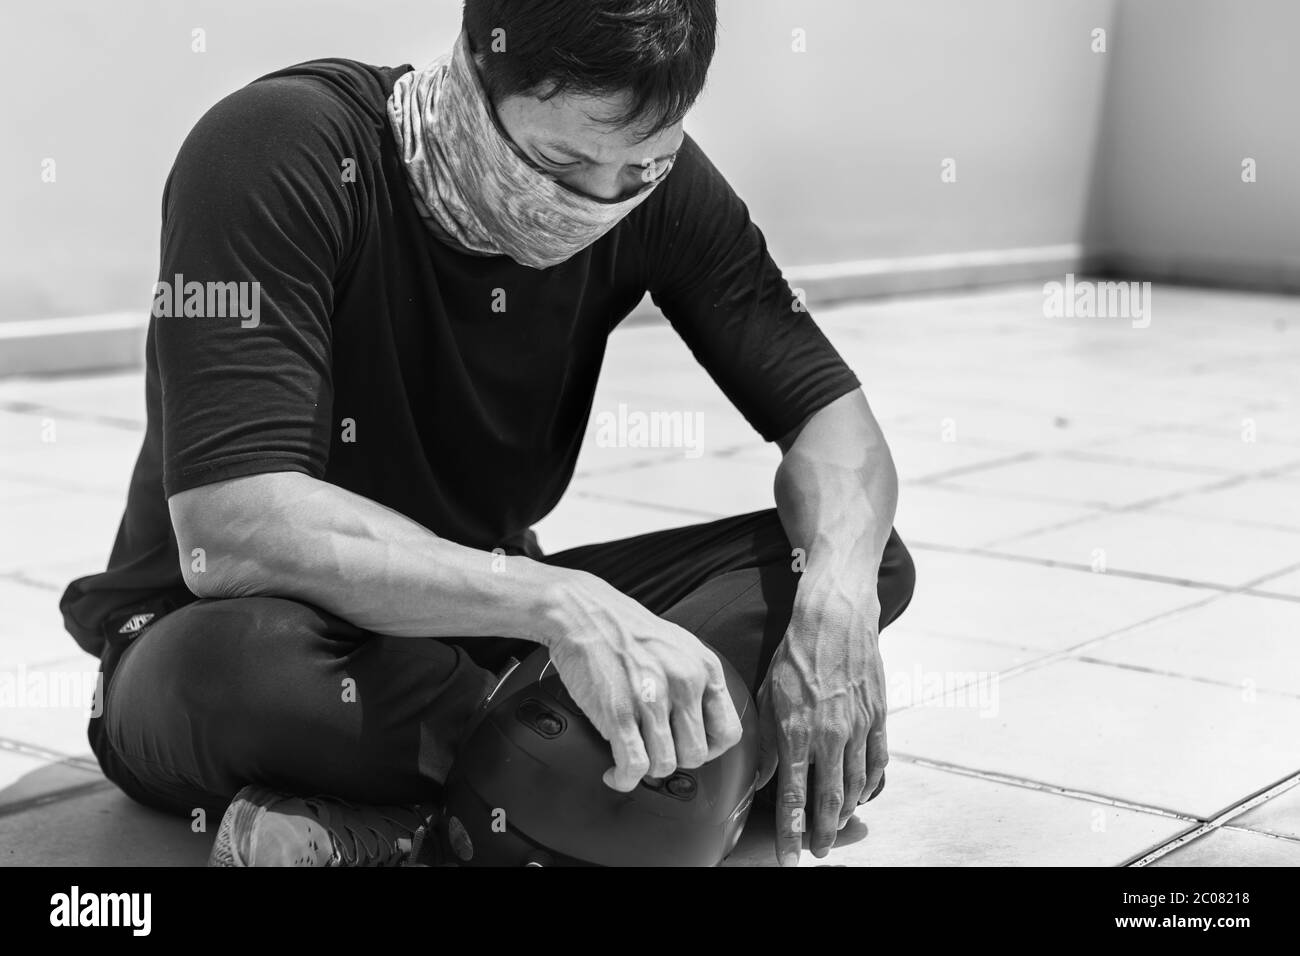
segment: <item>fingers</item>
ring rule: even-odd
[[[819,858],[824,857],[834,844],[839,829],[841,812],[845,803],[844,776],[845,764],[844,753],[848,735],[847,729],[831,726],[824,729],[818,744],[816,758],[813,769],[815,777],[816,803],[810,810],[813,817],[813,827],[810,847],[814,855]]]
[[[677,753],[669,717],[669,707],[666,701],[643,702],[640,714],[640,724],[641,734],[649,760],[649,775],[658,778],[669,777],[677,768]]]
[[[883,784],[885,768],[889,761],[886,732],[882,717],[870,730],[867,737],[866,760],[866,783],[863,793],[873,798]]]
[[[755,788],[759,790],[766,786],[775,774],[779,763],[778,723],[766,692],[768,685],[764,684],[759,691],[759,750]]]
[[[740,742],[743,732],[743,725],[737,712],[720,665],[716,665],[705,690],[701,704],[707,748],[704,762],[714,759]]]
[[[839,816],[838,827],[842,829],[855,812],[857,806],[868,798],[871,792],[866,789],[867,777],[867,748],[868,726],[864,723],[857,727],[844,752],[844,788],[843,801]]]
[[[797,866],[802,846],[803,835],[807,828],[805,811],[809,750],[809,741],[806,729],[795,726],[777,734],[779,763],[776,808],[776,850],[779,863],[784,867]]]
[[[672,740],[675,746],[676,762],[678,767],[689,769],[701,766],[709,760],[710,747],[707,737],[701,702],[696,700],[683,702],[680,706],[674,707],[671,717]]]
[[[878,796],[880,792],[882,792],[886,785],[887,775],[882,773],[879,784],[876,786],[875,790],[861,799],[860,803],[866,803]]]
[[[662,672],[639,685],[641,695],[627,704],[630,717],[619,720],[617,729],[609,738],[616,765],[605,774],[605,782],[614,789],[629,793],[645,776],[665,779],[678,768],[697,768],[721,755],[741,740],[743,726],[727,685],[724,671],[715,654],[701,661],[698,657],[692,663],[699,668],[682,677],[680,671],[666,678]],[[668,693],[647,693],[645,688],[660,688],[669,687]]]
[[[616,766],[605,772],[602,779],[606,785],[620,792],[631,792],[650,771],[650,761],[636,720],[629,714],[619,722],[615,731],[609,738]]]
[[[646,738],[653,776],[668,776],[676,767],[696,768],[720,755],[739,742],[744,730],[727,686],[725,674],[715,654],[709,654],[699,662],[699,670],[687,677],[671,681],[669,699],[656,706],[654,701],[642,705],[643,715],[648,711],[653,724],[654,739]],[[657,759],[661,748],[669,748],[673,766],[660,765]]]

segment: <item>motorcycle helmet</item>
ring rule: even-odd
[[[744,733],[740,742],[714,760],[696,769],[679,769],[663,780],[646,778],[630,793],[615,792],[601,778],[613,761],[610,745],[587,719],[563,685],[546,649],[542,647],[509,669],[484,701],[471,724],[444,787],[441,826],[449,855],[465,866],[713,866],[721,862],[737,844],[753,801],[757,768],[758,734],[756,707],[740,675],[719,656]]]

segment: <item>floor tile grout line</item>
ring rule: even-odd
[[[1042,452],[1014,452],[995,459],[951,468],[902,479],[902,485],[924,487],[948,478],[987,468],[1030,461],[1042,457]],[[645,468],[673,464],[681,460],[698,460],[684,458],[675,448],[660,456],[604,467],[577,470],[574,479],[605,477],[627,473]],[[757,457],[741,457],[755,450],[754,442],[746,442],[727,445],[704,453],[704,459],[716,458],[756,465],[770,464],[774,469],[779,463],[779,459],[774,462],[759,461]]]
[[[1122,866],[1140,868],[1145,867],[1209,833],[1222,828],[1225,823],[1293,788],[1300,782],[1300,772],[1268,786],[1228,808],[1189,831],[1149,850],[1144,854],[1127,862]]]
[[[1074,658],[1080,662],[1167,677],[1172,677],[1224,688],[1240,690],[1240,684],[1190,674],[1186,674],[1123,662],[1094,658],[1081,653]],[[1282,691],[1270,688],[1255,688],[1255,692],[1269,696],[1287,699],[1300,699],[1300,692]]]
[[[1004,456],[1010,456],[1023,453],[1041,455],[1046,455],[1058,450],[1058,446],[1050,446],[1044,451],[1026,450],[1022,439],[978,437],[963,437],[954,442],[944,442],[934,437],[935,425],[942,420],[925,420],[925,430],[918,428],[924,416],[917,416],[891,421],[881,420],[882,429],[886,432],[887,445],[891,434],[901,444],[905,442],[958,445],[966,448]]]
[[[1279,840],[1288,843],[1293,843],[1300,847],[1300,837],[1279,833],[1260,827],[1240,826],[1228,823],[1217,828],[1223,831],[1261,836]]]
[[[1263,830],[1247,827],[1228,827],[1227,822],[1280,795],[1300,783],[1300,774],[1293,775],[1231,806],[1208,820],[1164,807],[1122,799],[1095,792],[1064,787],[1014,775],[985,770],[900,752],[891,752],[891,756],[917,766],[1033,791],[1047,793],[1097,804],[1174,819],[1189,824],[1189,828],[1152,848],[1117,865],[1121,867],[1142,867],[1211,831],[1224,828],[1282,840],[1288,843],[1300,843],[1297,839]]]
[[[1220,591],[1232,590],[1233,586],[1119,569],[1108,569],[1103,572],[1094,571],[1090,566],[1078,563],[1006,552],[988,550],[989,546],[954,546],[908,538],[908,547],[914,550],[923,550],[967,556],[978,557],[1086,573],[1092,575],[1100,574],[1105,576],[1139,580],[1187,588]],[[1271,576],[1287,572],[1269,572]]]
[[[1216,490],[1216,482],[1226,487],[1260,478],[1278,477],[1271,473],[1277,469],[1288,469],[1300,463],[1300,459],[1291,460],[1281,466],[1271,466],[1258,472],[1241,472],[1237,470],[1174,465],[1138,459],[1092,454],[1069,448],[1026,453],[1021,456],[1022,461],[1046,461],[1079,462],[1127,467],[1136,471],[1167,471],[1206,478],[1210,483],[1123,505],[1099,505],[1056,498],[1043,498],[1031,499],[1044,502],[1074,504],[1106,510],[1122,511],[1144,509],[1167,499]],[[977,472],[1002,465],[1019,463],[1014,457],[1004,462],[988,462],[953,471],[953,474]],[[1021,497],[1012,492],[990,492],[986,489],[963,488],[971,493],[985,494],[991,497]],[[947,475],[930,480],[947,480]]]
[[[891,750],[890,756],[914,765],[1038,792],[1048,793],[1117,808],[1156,815],[1190,824],[1200,824],[1206,821],[1199,817],[1152,804],[1145,804],[1091,791],[1069,788],[1026,777],[969,767],[963,765]]]
[[[1216,524],[1235,527],[1245,530],[1266,531],[1282,534],[1300,535],[1300,525],[1273,524],[1269,522],[1238,518],[1213,517],[1186,511],[1170,510],[1161,508],[1149,513],[1157,514],[1161,516],[1183,518],[1193,521],[1212,521]]]
[[[986,383],[979,379],[966,379],[950,391],[946,389],[931,389],[923,393],[910,389],[907,383],[898,380],[885,386],[903,402],[910,400],[928,403],[919,415],[938,415],[940,419],[951,415],[941,410],[957,405],[972,409],[976,415],[1041,416],[1042,423],[1051,420],[1054,432],[1080,431],[1088,428],[1113,429],[1126,434],[1118,435],[1102,435],[1089,442],[1089,435],[1077,440],[1087,445],[1137,436],[1146,432],[1166,430],[1169,426],[1168,422],[1153,424],[1149,422],[1137,425],[1119,412],[1102,408],[1085,409],[1086,414],[1080,417],[1066,408],[1066,416],[1056,412],[1047,413],[1021,399],[1006,397],[996,394],[972,394],[968,389]],[[1050,378],[1034,380],[1035,385],[1047,384]],[[1063,419],[1065,424],[1056,424],[1056,419]],[[1126,431],[1136,426],[1137,432]]]
[[[1111,662],[1088,658],[1079,651],[1114,640],[1134,630],[1148,625],[1158,620],[1185,613],[1237,593],[1244,593],[1247,586],[1257,583],[1252,581],[1239,590],[1225,594],[1210,594],[1197,601],[1165,610],[1148,617],[1078,643],[996,672],[996,680],[1011,679],[1065,660],[1073,660],[1100,666],[1122,666]],[[979,681],[977,676],[976,679],[925,697],[887,712],[888,716],[926,706],[949,697]],[[1150,671],[1172,678],[1217,683],[1189,675]],[[1289,697],[1294,695],[1271,692],[1275,695]],[[1140,668],[1126,668],[1134,670],[1144,670]],[[1222,685],[1232,687],[1237,685]]]
[[[1300,600],[1300,594],[1289,594],[1285,592],[1261,590],[1257,589],[1249,589],[1240,593],[1250,596],[1264,598],[1274,600],[1282,600],[1295,601]]]
[[[1293,461],[1282,465],[1277,465],[1251,471],[1236,473],[1231,477],[1218,482],[1157,497],[1131,507],[1135,510],[1142,509],[1144,510],[1198,494],[1227,489],[1246,484],[1252,481],[1266,480],[1281,477],[1297,463]]]
[[[1017,453],[1012,453],[1000,458],[956,467],[912,480],[910,484],[921,486],[928,486],[960,476],[1010,465],[1026,463],[1044,459],[1046,452],[1024,451]],[[936,444],[946,444],[940,441]],[[949,444],[959,444],[957,441]]]
[[[1082,449],[1064,449],[1058,454],[1061,458],[1073,461],[1081,461],[1090,463],[1122,465],[1137,469],[1159,469],[1209,477],[1227,478],[1237,474],[1234,470],[1215,468],[1131,457],[1123,455],[1092,452]]]
[[[1033,536],[1047,534],[1068,529],[1101,519],[1113,516],[1119,512],[1101,509],[1088,509],[1081,506],[1073,506],[1083,513],[1036,528],[1002,537],[990,539],[981,546],[987,548],[1002,547]],[[1048,560],[1046,559],[1030,559],[1034,560]]]
[[[1087,512],[1085,518],[1092,519],[1126,513],[1130,505],[1114,505],[1099,501],[1082,501],[1033,495],[1012,491],[993,491],[957,484],[950,484],[936,481],[911,482],[911,486],[946,492],[988,502],[1043,505],[1074,509]],[[1039,533],[1039,529],[1035,529],[1032,533]],[[905,487],[900,494],[906,494]]]
[[[995,491],[956,484],[934,482],[924,483],[929,487],[993,501],[1028,502],[1036,504],[1085,509],[1095,513],[1089,517],[1104,516],[1131,515],[1146,513],[1167,503],[1191,496],[1225,489],[1252,480],[1257,476],[1236,474],[1226,478],[1220,477],[1213,481],[1183,490],[1114,505],[1104,501],[1087,501],[1010,491]],[[1048,527],[1012,536],[1002,541],[1013,541],[1054,530]],[[1205,519],[1223,523],[1240,523],[1219,519]]]
[[[1061,449],[1056,452],[1061,458],[1101,463],[1121,464],[1140,469],[1149,468],[1226,478],[1244,474],[1233,468],[1193,465],[1182,462],[1163,461],[1089,450],[1088,446]],[[1286,477],[1288,473],[1300,465],[1300,457],[1288,459],[1280,464],[1266,466],[1260,470],[1280,472],[1262,477]],[[1298,446],[1274,444],[1271,448],[1282,448],[1288,453],[1300,454]]]
[[[922,487],[938,486],[944,490],[961,491],[979,496],[1007,497],[997,493],[989,495],[984,490],[945,486],[941,483],[956,477],[1037,460],[1059,459],[1121,465],[1139,470],[1152,469],[1202,476],[1215,480],[1203,485],[1122,505],[1073,501],[1051,498],[1032,499],[1044,503],[1072,505],[1108,514],[1144,510],[1183,497],[1217,490],[1260,478],[1276,477],[1300,464],[1300,459],[1254,472],[1243,473],[1114,456],[1094,455],[1074,448],[1014,452],[974,445],[988,451],[1008,451],[1001,457],[926,474],[904,480],[904,484]],[[622,473],[650,466],[674,463],[678,455],[667,455],[609,467],[579,471],[574,477],[597,477]],[[707,453],[708,457],[733,458],[752,448],[752,443],[730,444]],[[1272,525],[1246,522],[1229,522],[1268,528]]]
[[[756,459],[743,459],[739,457],[747,451],[754,451],[758,447],[769,447],[767,443],[757,447],[753,441],[744,443],[730,444],[710,453],[714,457],[751,462],[755,464],[762,464]]]
[[[101,769],[96,762],[81,756],[67,754],[53,749],[7,737],[0,737],[0,752],[13,753],[34,758],[52,764],[66,765],[100,774]]]
[[[908,538],[908,544],[911,549],[984,557],[1096,574],[1090,567],[1080,564],[1011,553],[986,550],[988,546],[967,547],[943,545]],[[720,513],[657,503],[644,502],[618,495],[578,490],[573,497],[616,504],[668,514],[677,514],[709,520],[715,520],[726,515]],[[1226,585],[1122,569],[1107,569],[1106,575],[1188,588],[1210,590],[1225,594],[1238,593],[1244,586]],[[1265,576],[1251,581],[1251,585],[1300,569],[1300,563],[1272,571]],[[1300,596],[1270,595],[1261,596],[1300,603]],[[1099,512],[1082,520],[1088,520],[1108,513]],[[1055,529],[1044,527],[1043,532]]]
[[[1269,573],[1266,575],[1256,579],[1243,586],[1247,588],[1256,589],[1270,582],[1293,573],[1300,570],[1300,562]]]
[[[983,451],[1001,454],[998,458],[955,467],[909,475],[900,474],[900,484],[904,487],[929,487],[932,483],[945,480],[949,477],[996,465],[1012,464],[1041,457],[1042,453],[1032,452],[1014,452],[1007,449],[995,449],[964,442],[965,447],[973,447]],[[765,456],[765,461],[760,461],[757,455],[753,454],[754,446],[749,443],[710,453],[716,457],[756,464],[764,464],[769,463],[770,456]],[[779,458],[774,462],[770,462],[774,468],[779,462]],[[935,440],[932,444],[941,445],[945,443]]]
[[[1067,660],[1103,666],[1111,666],[1110,662],[1085,659],[1075,653],[1075,649],[1110,640],[1168,614],[1189,609],[1200,605],[1193,604],[1178,608],[1090,639],[1073,647],[1049,652],[1025,662],[1011,666],[1006,669],[995,672],[994,677],[997,682],[1013,679],[1027,673]],[[980,682],[981,678],[977,676],[971,680],[932,694],[925,695],[921,699],[887,710],[888,716],[933,706],[949,697],[953,697]],[[1192,679],[1179,674],[1162,674],[1166,676],[1181,679]]]
[[[970,645],[982,645],[988,649],[1016,651],[1026,654],[1050,653],[1052,649],[1010,642],[987,637],[938,630],[923,626],[914,626],[903,628],[908,635],[919,635],[930,638],[951,640]],[[901,643],[909,640],[908,636],[896,639]],[[895,633],[892,629],[889,633]]]
[[[0,572],[0,580],[52,592],[62,592],[65,586],[52,585],[40,580],[28,577],[25,572],[19,571]]]
[[[1286,476],[1294,467],[1295,462],[1237,474],[1226,480],[1211,483],[1126,505],[1106,508],[1093,508],[1095,513],[1041,528],[1015,534],[991,542],[989,546],[1002,546],[1049,533],[1102,516],[1151,513],[1151,508],[1192,495],[1234,486],[1248,481]],[[1039,503],[1050,503],[1070,506],[1070,502],[1053,499],[1035,500]],[[985,497],[999,497],[1007,501],[1008,495],[985,495]],[[1202,515],[1202,520],[1214,520],[1218,523],[1234,524],[1216,519],[1205,519]],[[938,486],[955,490],[968,490],[947,486]],[[1075,503],[1074,507],[1092,507]],[[1166,517],[1171,513],[1158,512]],[[1023,496],[1009,496],[1013,500]]]
[[[952,546],[908,538],[908,544],[910,549],[993,559],[1080,572],[1092,575],[1101,574],[1105,576],[1144,581],[1191,589],[1206,590],[1224,594],[1243,593],[1258,585],[1300,569],[1300,562],[1272,570],[1241,585],[1228,585],[1116,568],[1112,568],[1102,572],[1093,571],[1090,565],[987,549],[991,546]],[[1257,595],[1300,603],[1300,596],[1270,593]]]
[[[0,819],[17,815],[112,788],[114,784],[106,779],[101,779],[65,787],[8,804],[0,804]]]
[[[1061,446],[1088,450],[1131,439],[1168,434],[1181,434],[1223,440],[1226,432],[1221,428],[1208,428],[1193,422],[1178,420],[1134,422],[1117,413],[1103,409],[1086,409],[1082,417],[1069,418],[1066,425],[1054,427],[1053,432],[1064,433],[1082,422],[1084,431],[1090,427],[1116,430],[1117,434],[1085,435],[1081,438],[1072,436],[1069,444]],[[912,391],[903,383],[897,382],[889,389],[901,402],[930,402],[923,411],[907,413],[906,418],[893,418],[894,422],[915,423],[932,417],[937,421],[947,414],[934,410],[937,403],[946,408],[959,402],[982,416],[1004,413],[1033,416],[1041,415],[1043,421],[1056,417],[1026,403],[995,396],[982,396],[956,392]],[[1295,448],[1300,454],[1300,443],[1275,440],[1267,444],[1284,448]],[[1257,412],[1286,412],[1275,406],[1251,409]],[[988,442],[1006,440],[979,435],[976,439],[961,439]],[[1227,432],[1235,436],[1238,431]]]
[[[1005,539],[996,539],[983,546],[962,546],[946,545],[908,538],[908,546],[913,549],[982,557],[1096,574],[1088,565],[1012,553],[988,550],[1024,536],[1018,535]],[[1204,589],[1226,594],[1240,592],[1246,586],[1235,586],[1122,569],[1107,569],[1105,575],[1193,589]],[[726,516],[718,513],[656,503],[643,502],[617,495],[579,490],[574,493],[575,497],[625,505],[643,509],[703,518],[709,520]],[[1058,524],[1042,528],[1032,533],[1045,533],[1118,512],[1099,512]],[[1289,573],[1300,568],[1299,563],[1270,571],[1267,575],[1251,581],[1251,586]],[[1300,603],[1300,596],[1268,593],[1258,596]]]
[[[69,420],[86,422],[134,432],[142,432],[146,426],[145,422],[135,419],[69,410],[65,408],[37,403],[4,400],[0,400],[0,411],[21,415],[32,414],[56,415]]]
[[[69,494],[90,496],[113,500],[119,508],[125,500],[125,493],[123,489],[129,485],[130,473],[128,469],[123,475],[122,488],[115,487],[111,490],[105,485],[90,485],[55,477],[14,469],[7,463],[0,463],[0,478],[32,484],[39,484],[45,492],[64,492]],[[40,493],[26,493],[33,496]]]

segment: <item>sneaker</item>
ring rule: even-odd
[[[246,786],[237,794],[223,816],[207,866],[224,867],[279,866],[336,867],[421,865],[426,835],[434,821],[434,806],[358,806],[335,798],[291,796],[258,786]]]

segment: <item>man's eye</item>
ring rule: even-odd
[[[569,162],[560,162],[551,158],[545,154],[538,151],[537,155],[544,164],[556,169],[572,168],[580,164],[577,161]]]
[[[662,178],[673,166],[674,160],[671,158],[656,162],[652,161],[643,165],[643,169],[642,178],[646,181],[654,181]]]

